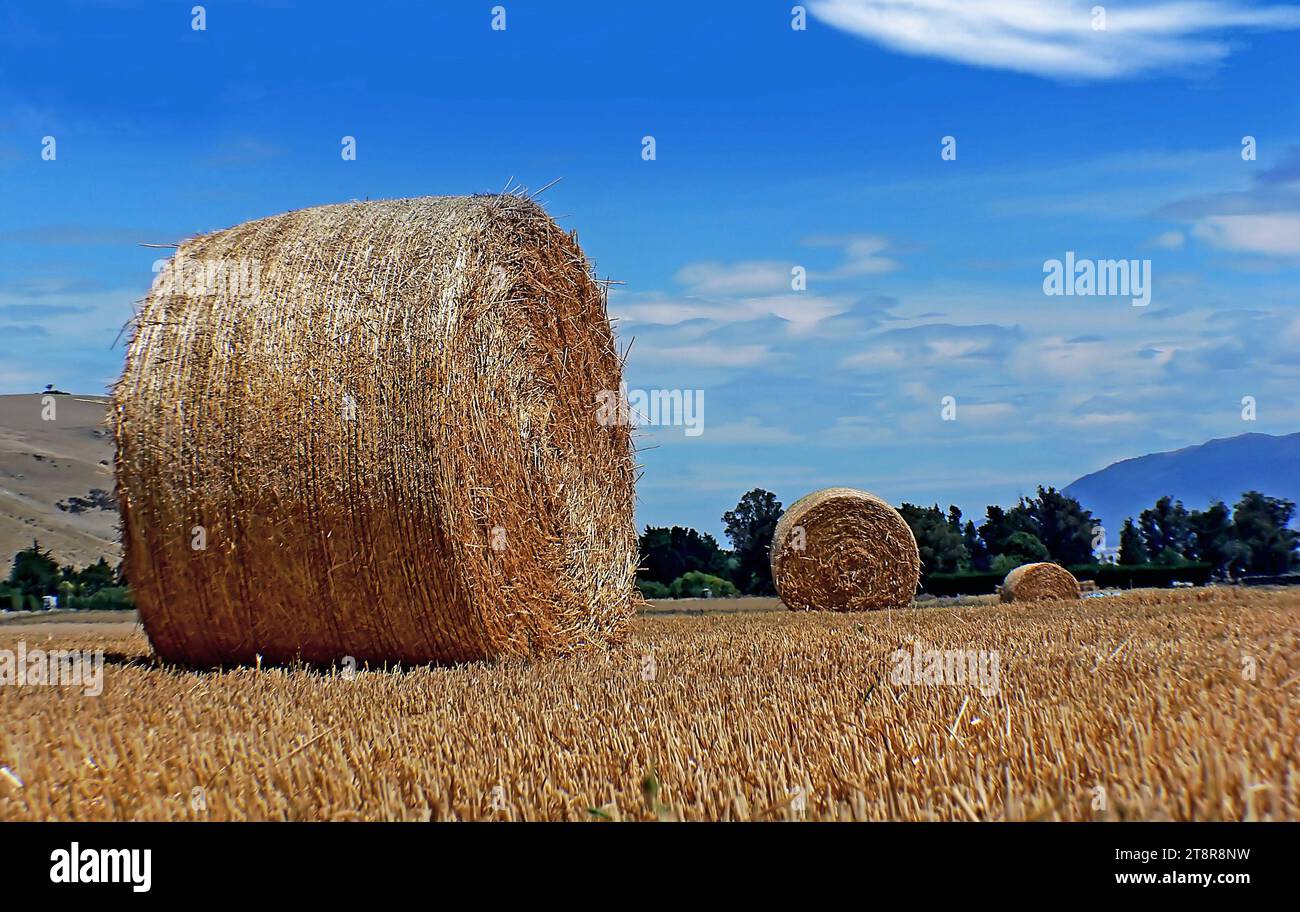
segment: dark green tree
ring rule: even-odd
[[[743,593],[769,595],[776,591],[772,580],[769,555],[776,524],[783,512],[782,505],[771,492],[756,487],[744,495],[734,510],[726,512],[722,518],[727,536],[731,542],[736,562],[732,580]]]
[[[72,584],[77,595],[91,595],[103,588],[117,585],[116,570],[102,557],[93,564],[79,570],[66,566],[62,568],[61,573],[64,580]]]
[[[995,556],[1001,554],[1007,540],[1014,530],[1010,528],[1005,512],[1002,507],[995,505],[988,505],[986,512],[986,518],[979,528],[978,532],[987,552]]]
[[[1156,563],[1173,563],[1175,557],[1186,557],[1192,546],[1192,529],[1188,512],[1180,501],[1175,501],[1168,495],[1157,500],[1153,507],[1143,511],[1139,517],[1139,526],[1146,548],[1149,561]]]
[[[963,519],[962,511],[956,505],[950,505],[948,509],[947,518],[949,525],[957,534],[961,535],[963,531],[962,517]]]
[[[1297,557],[1297,541],[1300,536],[1288,526],[1294,516],[1296,505],[1291,501],[1267,496],[1257,491],[1248,491],[1234,507],[1233,523],[1237,538],[1247,549],[1244,568],[1248,573],[1267,574],[1285,573],[1295,568],[1300,561]]]
[[[1033,534],[1028,532],[1015,532],[1007,541],[1003,556],[1010,557],[1017,560],[1017,565],[1048,560],[1051,556],[1045,544]]]
[[[985,572],[990,569],[991,563],[989,552],[983,540],[979,535],[973,522],[969,520],[965,524],[962,536],[963,544],[969,556],[969,569],[978,572]]]
[[[38,599],[43,596],[57,594],[57,589],[60,578],[60,568],[49,550],[40,548],[38,541],[34,540],[31,546],[15,554],[8,583],[13,588],[19,590],[26,596],[32,596]]]
[[[1118,563],[1122,565],[1135,565],[1144,563],[1147,557],[1146,548],[1141,533],[1132,518],[1126,518],[1121,531],[1118,559]]]
[[[954,573],[969,564],[970,556],[965,547],[960,526],[954,527],[953,523],[936,504],[928,509],[904,502],[899,508],[899,512],[912,530],[920,553],[923,575],[935,573]],[[958,523],[961,512],[955,510]]]
[[[638,540],[641,560],[638,578],[658,582],[666,586],[685,573],[695,571],[726,576],[726,556],[712,536],[692,529],[675,526],[670,528],[648,527]]]
[[[1025,502],[1022,498],[1022,502],[1008,511],[997,505],[988,505],[986,513],[986,519],[979,529],[979,534],[985,545],[990,556],[995,557],[1004,553],[1006,548],[1008,539],[1017,532],[1027,532],[1037,536],[1037,529],[1025,506]]]
[[[1250,550],[1237,539],[1230,509],[1221,501],[1211,504],[1205,511],[1193,510],[1188,517],[1192,533],[1192,553],[1187,555],[1198,561],[1210,564],[1213,574],[1220,578],[1228,578],[1244,569]]]
[[[1046,548],[1052,560],[1063,565],[1090,563],[1093,558],[1093,539],[1097,521],[1077,500],[1050,487],[1039,486],[1034,499],[1022,499],[1020,506],[1032,524],[1032,532]]]

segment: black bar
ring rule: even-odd
[[[689,894],[731,897],[792,889],[806,894],[844,890],[866,897],[893,891],[924,898],[969,897],[973,894],[1031,897],[1025,890],[1049,890],[1044,899],[1098,895],[1184,898],[1193,893],[1230,901],[1260,887],[1277,891],[1294,881],[1292,858],[1299,831],[1295,824],[1096,823],[1092,824],[906,823],[854,824],[519,824],[121,823],[101,824],[0,824],[6,894],[42,893],[54,897],[113,895],[132,901],[147,894],[135,891],[126,872],[119,883],[53,883],[56,852],[110,849],[149,849],[149,896],[217,901],[333,899],[378,887],[394,901],[408,891],[450,886],[496,900],[570,897],[598,904],[661,891],[665,901],[689,887]],[[1133,874],[1152,879],[1153,883],[1119,883]],[[1217,882],[1221,874],[1244,882]]]

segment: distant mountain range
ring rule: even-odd
[[[1300,503],[1300,433],[1281,436],[1252,433],[1212,440],[1204,444],[1123,460],[1074,481],[1063,489],[1103,522],[1110,545],[1118,545],[1118,534],[1125,518],[1135,517],[1166,494],[1182,501],[1188,509],[1203,508],[1214,500],[1222,500],[1231,508],[1244,492],[1252,489]]]

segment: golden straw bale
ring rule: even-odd
[[[634,463],[629,426],[596,420],[599,394],[620,388],[622,366],[606,311],[606,297],[578,244],[527,197],[504,195],[358,202],[312,208],[254,221],[184,242],[143,303],[113,402],[126,571],[148,636],[162,659],[193,665],[295,660],[423,663],[567,652],[620,638],[635,607]]]
[[[1008,573],[1001,588],[1001,601],[1006,602],[1032,601],[1042,599],[1081,599],[1081,585],[1068,570],[1054,563],[1041,562],[1023,565],[1015,568]]]
[[[919,552],[912,531],[899,513],[883,500],[866,492],[848,488],[830,488],[811,493],[795,503],[782,515],[775,530],[771,552],[772,573],[778,593],[789,609],[855,611],[907,607],[915,594],[920,573]]]

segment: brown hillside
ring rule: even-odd
[[[114,486],[112,471],[113,443],[104,421],[107,405],[106,397],[66,395],[55,396],[55,420],[43,420],[42,394],[0,395],[0,576],[6,574],[12,554],[36,539],[61,562],[82,566],[103,556],[115,564],[120,558],[116,511],[95,505],[79,505],[72,497],[90,502],[93,488],[111,493]]]

